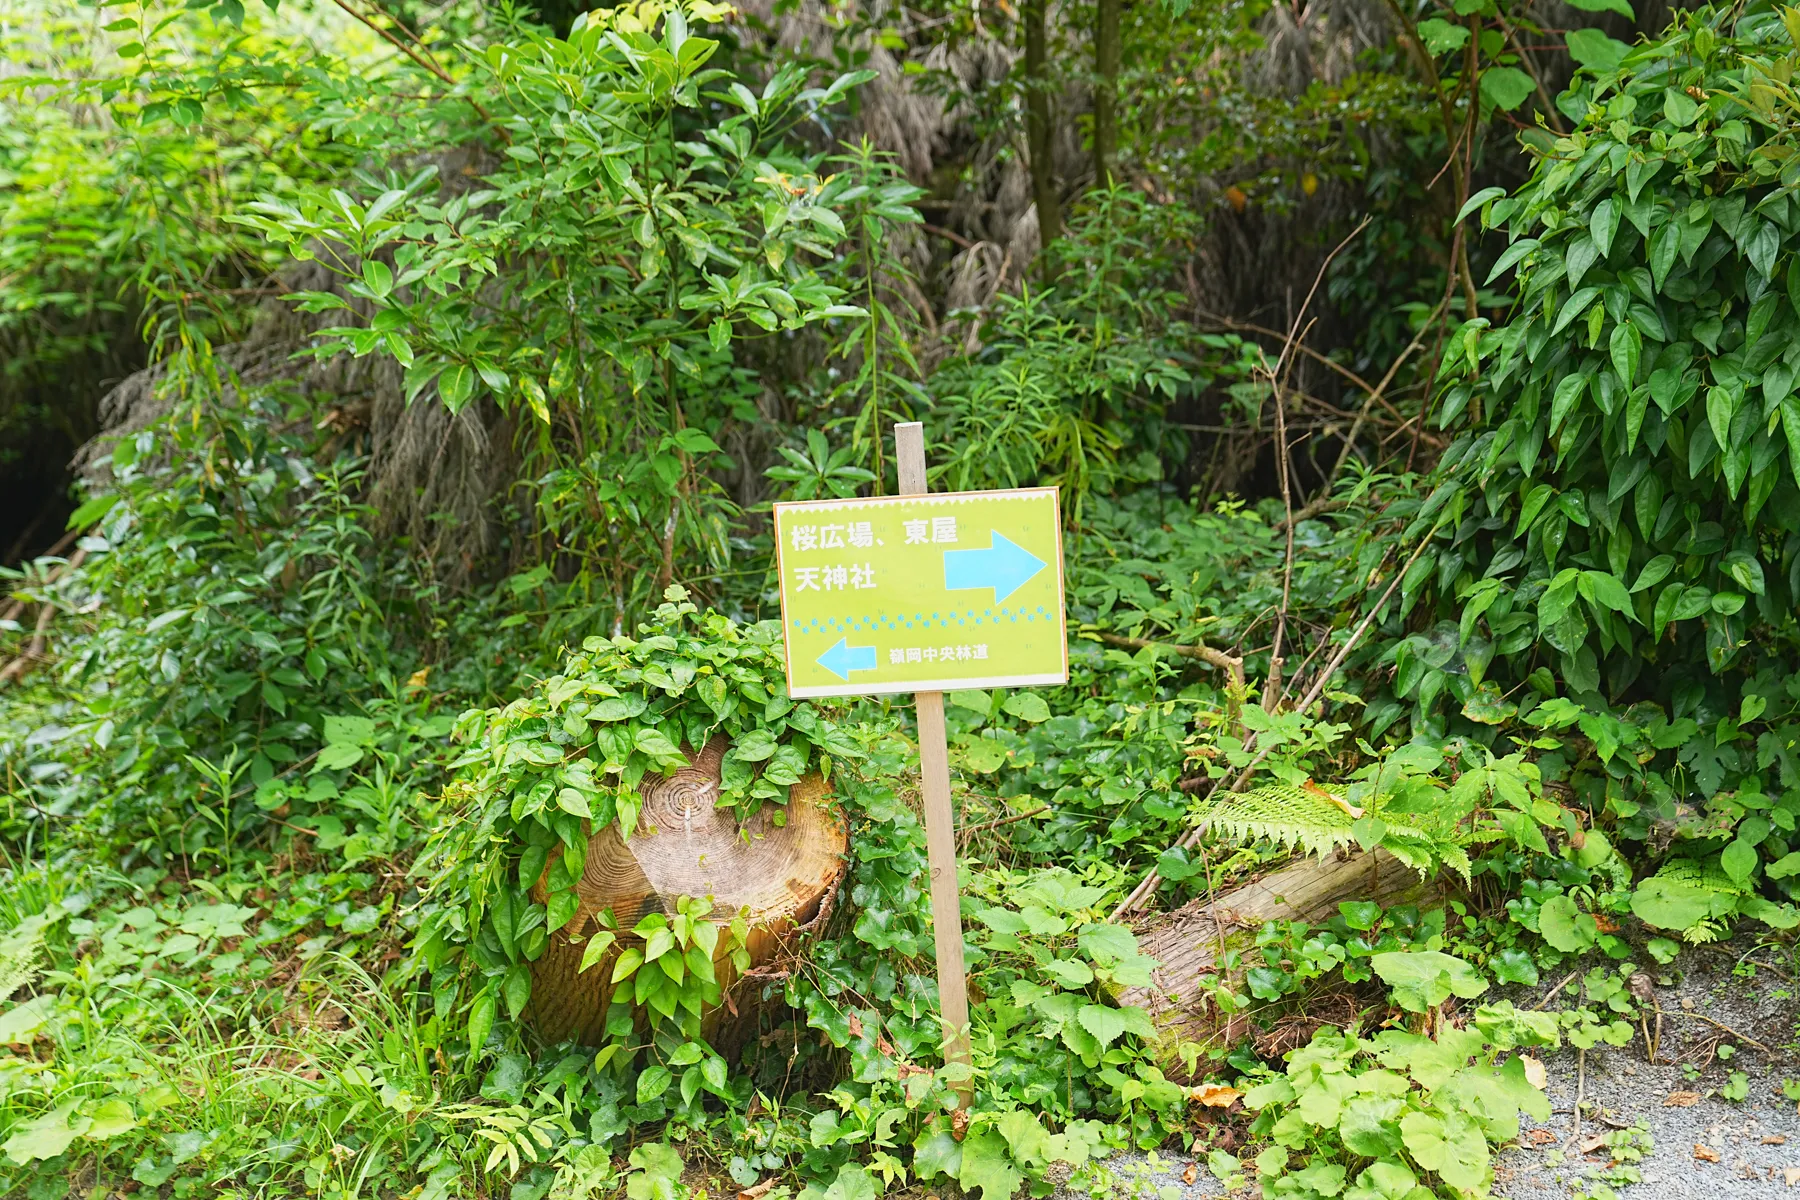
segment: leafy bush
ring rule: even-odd
[[[1286,1069],[1247,1091],[1244,1103],[1259,1114],[1252,1131],[1268,1135],[1273,1143],[1255,1159],[1266,1196],[1310,1200],[1342,1195],[1352,1200],[1424,1200],[1444,1193],[1486,1195],[1493,1179],[1490,1147],[1517,1138],[1521,1111],[1540,1121],[1550,1120],[1550,1103],[1527,1076],[1525,1059],[1516,1055],[1497,1065],[1497,1053],[1521,1044],[1508,1037],[1495,1046],[1478,1016],[1476,1029],[1442,1028],[1435,1037],[1397,1030],[1382,1031],[1367,1039],[1328,1028],[1320,1030],[1309,1045],[1289,1054]],[[1553,1023],[1515,1022],[1533,1045],[1558,1043]]]
[[[1620,694],[1654,665],[1663,695],[1691,683],[1689,663],[1705,662],[1716,674],[1737,662],[1756,624],[1788,645],[1800,576],[1800,412],[1800,352],[1789,332],[1800,327],[1800,221],[1787,196],[1798,114],[1778,84],[1795,63],[1794,44],[1778,19],[1710,9],[1683,15],[1667,36],[1635,49],[1611,72],[1579,86],[1570,101],[1582,118],[1513,197],[1483,196],[1486,222],[1506,227],[1513,241],[1496,269],[1519,267],[1519,308],[1501,328],[1470,321],[1444,362],[1453,384],[1441,401],[1440,424],[1476,416],[1480,423],[1447,453],[1441,470],[1459,535],[1432,563],[1462,609],[1461,645],[1467,650],[1481,621],[1484,644],[1520,678],[1540,641],[1558,652],[1561,676],[1577,694]]]
[[[755,93],[729,71],[707,66],[721,43],[690,31],[689,20],[718,20],[727,9],[704,4],[583,13],[565,40],[522,29],[471,61],[473,94],[500,147],[473,190],[426,170],[369,180],[356,197],[329,186],[255,203],[237,220],[336,276],[336,287],[293,296],[307,312],[345,312],[352,322],[326,330],[319,352],[387,355],[404,368],[408,401],[428,392],[454,412],[485,396],[524,421],[521,450],[534,477],[538,524],[578,549],[589,587],[611,598],[616,625],[654,605],[680,565],[687,579],[723,572],[733,557],[729,528],[737,510],[719,478],[737,467],[722,448],[729,423],[758,420],[744,342],[785,338],[812,324],[861,320],[867,312],[848,303],[836,247],[846,237],[845,216],[884,184],[882,163],[826,175],[824,155],[806,155],[789,134],[805,112],[837,103],[869,73],[842,74],[827,87],[807,87],[805,69],[786,66]],[[911,218],[901,196],[880,196],[873,225]],[[425,135],[430,106],[408,115]],[[371,147],[392,155],[403,149],[390,138]]]
[[[407,652],[384,617],[398,579],[376,580],[372,545],[353,496],[354,468],[315,471],[292,440],[270,435],[279,407],[218,415],[212,426],[160,426],[121,441],[112,459],[118,486],[78,516],[102,513],[96,532],[82,542],[88,562],[35,594],[62,612],[60,633],[74,645],[48,695],[74,702],[55,729],[38,733],[25,755],[41,764],[31,775],[43,812],[72,814],[84,780],[108,779],[108,802],[83,810],[104,837],[122,837],[148,856],[226,852],[242,833],[266,829],[263,812],[282,803],[262,788],[314,761],[330,714],[353,708],[357,699],[400,694]],[[175,461],[155,452],[163,436]]]
[[[1135,190],[1103,190],[1051,251],[1053,287],[1000,295],[978,328],[981,348],[941,364],[923,387],[931,444],[952,447],[952,456],[932,469],[938,485],[953,490],[1057,484],[1064,490],[1066,510],[1078,524],[1088,514],[1092,496],[1113,495],[1129,484],[1156,480],[1188,440],[1169,421],[1168,410],[1175,402],[1249,377],[1258,351],[1235,336],[1198,333],[1180,314],[1189,302],[1164,284],[1199,222],[1191,213],[1153,205]]]

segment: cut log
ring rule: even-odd
[[[1438,893],[1437,886],[1383,850],[1373,853],[1301,861],[1208,901],[1202,899],[1144,922],[1138,936],[1140,951],[1159,960],[1152,987],[1121,989],[1118,1001],[1147,1009],[1157,1029],[1154,1053],[1172,1079],[1185,1080],[1189,1073],[1178,1055],[1182,1042],[1217,1043],[1232,1032],[1201,986],[1203,977],[1219,974],[1218,960],[1225,951],[1251,946],[1256,927],[1275,919],[1318,922],[1336,915],[1343,901],[1374,901],[1386,907],[1428,899]]]
[[[691,764],[668,777],[648,775],[640,786],[643,799],[638,831],[627,841],[611,823],[590,837],[583,874],[575,886],[580,905],[570,922],[551,936],[546,952],[534,963],[530,1020],[549,1041],[571,1036],[592,1044],[602,1042],[613,959],[636,940],[629,932],[644,915],[658,911],[673,915],[680,897],[709,897],[714,905],[709,919],[723,927],[742,911],[749,927],[747,945],[753,973],[782,956],[827,909],[844,867],[847,833],[839,814],[826,804],[830,787],[814,772],[790,787],[786,807],[770,805],[741,828],[731,810],[718,808],[722,759],[730,743],[717,737],[697,755],[684,746]],[[740,1027],[755,1020],[757,1005],[736,1003],[729,993],[738,980],[728,956],[730,938],[721,936],[714,969],[729,1001],[703,1017],[703,1031],[720,1051],[735,1049],[749,1030]],[[620,941],[586,972],[578,972],[586,937],[600,929],[593,919],[604,908],[611,910]]]

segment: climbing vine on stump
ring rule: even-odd
[[[469,1046],[479,1057],[500,1020],[528,1020],[544,1038],[606,1043],[600,1060],[624,1073],[646,1047],[653,1061],[639,1072],[638,1092],[670,1087],[678,1068],[684,1105],[703,1089],[724,1094],[725,1061],[755,1005],[733,1003],[729,1020],[716,1009],[733,980],[783,952],[829,900],[842,868],[846,826],[829,801],[832,760],[859,757],[857,746],[813,706],[787,698],[779,628],[770,622],[747,626],[697,609],[676,586],[635,637],[588,638],[558,673],[506,708],[467,713],[458,734],[468,743],[451,790],[466,815],[434,841],[426,866],[437,903],[420,939],[420,962],[438,975],[463,979]]]

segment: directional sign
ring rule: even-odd
[[[795,697],[880,694],[1065,683],[1067,666],[1060,522],[1055,488],[776,504],[775,524],[789,691]]]

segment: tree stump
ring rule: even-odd
[[[1139,951],[1160,961],[1151,987],[1120,989],[1118,1002],[1147,1009],[1157,1030],[1152,1052],[1172,1079],[1184,1082],[1190,1074],[1178,1056],[1181,1043],[1233,1040],[1242,1034],[1212,1004],[1199,985],[1205,976],[1219,973],[1218,960],[1226,950],[1252,946],[1254,929],[1273,919],[1319,921],[1335,916],[1340,901],[1375,901],[1385,907],[1422,900],[1437,893],[1437,886],[1385,851],[1303,860],[1211,900],[1198,899],[1174,911],[1152,919],[1138,934]]]
[[[534,963],[529,1019],[549,1041],[572,1036],[591,1044],[602,1042],[613,961],[624,947],[639,943],[630,931],[645,914],[658,911],[674,915],[679,897],[711,897],[713,923],[723,926],[747,908],[748,949],[752,972],[781,955],[822,915],[843,871],[848,834],[839,815],[824,804],[831,791],[821,776],[812,772],[790,787],[787,806],[768,805],[741,829],[732,811],[718,809],[722,759],[730,743],[719,736],[697,754],[683,746],[691,763],[671,776],[648,775],[640,785],[643,801],[638,830],[627,842],[613,823],[591,835],[583,874],[575,887],[580,902],[575,916],[551,937],[545,953]],[[757,1005],[736,1003],[729,993],[738,980],[728,956],[728,937],[721,936],[714,969],[728,1001],[703,1017],[703,1032],[721,1053],[735,1050],[756,1018]],[[620,940],[585,973],[578,973],[586,937],[600,929],[592,918],[604,908],[611,910]],[[783,825],[772,819],[784,812]]]

